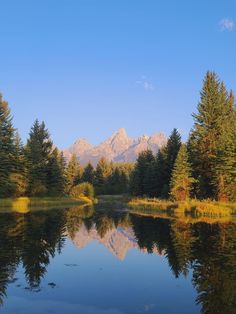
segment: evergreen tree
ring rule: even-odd
[[[69,192],[73,186],[74,186],[80,183],[81,182],[82,170],[82,169],[78,160],[75,154],[73,154],[70,160],[66,169],[67,187],[67,192]]]
[[[236,201],[236,112],[234,96],[231,91],[222,111],[225,117],[222,123],[223,127],[222,129],[222,133],[217,146],[216,161],[216,173],[213,179],[213,183],[216,190],[216,196],[218,200],[223,201]]]
[[[54,196],[59,196],[64,194],[66,181],[65,174],[65,164],[63,155],[59,152],[57,148],[55,148],[52,153],[49,160],[47,167],[47,186],[48,194]]]
[[[161,185],[162,185],[161,196],[161,197],[166,198],[170,197],[169,196],[170,190],[170,185],[171,177],[174,166],[179,150],[181,146],[181,137],[179,133],[176,128],[174,128],[167,142],[167,144],[163,151],[163,155],[164,161],[163,166],[163,170],[161,170],[163,174]]]
[[[127,193],[128,189],[128,178],[124,170],[121,166],[117,165],[116,165],[108,178],[107,182],[107,186],[106,190],[108,191],[108,194],[120,194]]]
[[[87,182],[91,184],[94,184],[94,180],[95,176],[94,168],[90,162],[89,162],[85,168],[84,169],[81,180],[83,182]]]
[[[156,161],[154,158],[148,165],[146,170],[143,182],[145,194],[146,195],[150,197],[155,197],[157,193],[157,180],[156,165]]]
[[[234,171],[235,157],[235,126],[236,124],[234,98],[231,92],[229,96],[224,85],[218,78],[214,72],[208,72],[203,83],[200,101],[198,105],[198,113],[193,115],[194,119],[194,126],[190,134],[188,147],[195,177],[197,184],[195,188],[195,193],[198,198],[213,198],[228,199],[232,183],[235,177]]]
[[[26,164],[26,160],[25,155],[24,148],[22,143],[18,132],[16,130],[14,137],[14,153],[13,170],[10,176],[10,178],[12,185],[12,196],[17,197],[23,196],[25,193],[27,189],[27,181]]]
[[[43,195],[47,194],[47,189],[48,185],[47,180],[47,172],[48,168],[47,167],[50,159],[52,148],[52,142],[50,138],[49,133],[45,126],[44,121],[40,124],[37,119],[31,128],[25,151],[26,152],[26,156],[28,172],[28,179],[29,183],[28,187],[28,191],[30,195]]]
[[[148,184],[150,172],[147,170],[154,161],[154,157],[153,154],[151,150],[147,150],[140,153],[136,162],[134,170],[131,177],[131,182],[130,186],[131,192],[133,195],[140,196],[149,195],[149,191],[148,190],[149,188]]]
[[[126,193],[128,192],[129,182],[129,177],[126,172],[122,168],[118,168],[119,170],[119,182],[118,186],[116,195],[117,194],[121,194]]]
[[[190,194],[192,187],[193,179],[191,175],[191,168],[190,164],[188,160],[188,155],[186,145],[182,144],[177,157],[176,160],[172,174],[171,184],[170,185],[171,189],[170,194],[172,198],[178,201],[183,201],[187,200],[190,196]]]
[[[14,155],[15,151],[14,142],[14,129],[12,123],[12,119],[9,107],[7,102],[3,100],[1,93],[0,96],[0,197],[6,197],[11,196],[12,192],[14,188],[11,181],[10,176],[14,169]]]
[[[112,171],[109,176],[107,180],[106,188],[107,194],[119,194],[118,189],[119,191],[120,185],[120,171],[118,167],[114,168],[116,169],[112,169]]]
[[[155,196],[159,198],[161,198],[168,193],[167,186],[165,185],[166,179],[165,181],[166,176],[165,167],[166,169],[165,156],[165,149],[162,149],[158,151],[155,162],[155,170],[154,168],[155,174],[155,188],[154,186],[155,192]]]
[[[112,169],[111,170],[111,165],[107,162],[105,158],[101,158],[98,163],[96,168],[95,175],[95,180],[94,182],[97,195],[98,194],[106,194],[106,186],[108,178],[111,173]]]

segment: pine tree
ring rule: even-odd
[[[73,186],[74,186],[80,183],[81,182],[82,170],[82,169],[78,160],[75,154],[73,154],[68,164],[66,169],[67,187],[67,192],[69,192]]]
[[[170,194],[172,198],[178,201],[183,201],[187,200],[190,196],[190,194],[194,180],[191,175],[191,168],[190,164],[188,160],[188,156],[187,149],[185,144],[182,144],[177,157],[176,160],[172,174],[171,184],[170,185],[171,189]]]
[[[119,191],[120,185],[120,171],[118,167],[115,167],[111,172],[107,179],[106,190],[108,195],[109,194],[119,194],[118,189]]]
[[[222,115],[224,115],[224,121],[222,121],[223,128],[222,129],[222,134],[219,140],[216,157],[216,174],[214,178],[214,186],[216,190],[217,195],[217,199],[221,201],[236,201],[236,112],[235,101],[234,96],[232,90],[227,99],[227,101],[222,109]]]
[[[37,119],[31,128],[25,151],[26,153],[26,157],[28,172],[28,179],[29,183],[28,187],[28,191],[30,195],[43,195],[47,194],[47,186],[48,188],[47,179],[47,166],[49,162],[51,154],[52,148],[52,142],[48,131],[45,126],[44,121],[40,124]]]
[[[196,196],[200,198],[216,198],[227,199],[230,182],[232,182],[234,176],[233,171],[234,158],[235,128],[235,111],[234,98],[232,94],[228,95],[226,88],[214,72],[208,72],[204,80],[199,104],[197,113],[193,115],[194,119],[194,126],[191,131],[188,144],[188,148],[196,182],[195,191]],[[230,171],[228,167],[232,168]]]
[[[171,177],[174,166],[179,150],[181,146],[181,137],[178,131],[174,128],[167,142],[167,144],[163,150],[162,155],[163,160],[164,158],[163,169],[161,170],[162,174],[162,182],[161,195],[159,195],[163,198],[167,198],[169,197],[170,189],[170,185]]]
[[[159,198],[161,198],[168,193],[168,189],[166,185],[165,186],[166,179],[165,181],[166,175],[165,176],[166,172],[165,170],[166,168],[165,157],[165,149],[162,149],[158,151],[155,162],[155,167],[154,172],[155,170],[155,196]]]
[[[152,165],[154,161],[154,157],[152,152],[151,150],[147,150],[140,153],[137,159],[131,178],[130,188],[133,195],[140,196],[149,195],[149,187],[148,182],[149,184],[150,176],[149,178],[150,173],[148,170],[151,165]]]
[[[94,184],[95,173],[94,168],[90,162],[89,162],[84,169],[81,180],[83,182],[87,182],[91,184]]]
[[[146,170],[143,182],[145,194],[146,195],[149,197],[155,197],[157,193],[156,188],[157,183],[156,170],[156,161],[154,158],[148,165]]]
[[[26,160],[25,155],[24,148],[22,143],[18,132],[16,131],[14,135],[14,154],[13,169],[10,178],[13,187],[12,192],[12,196],[15,197],[19,197],[24,195],[27,189],[27,181],[26,164]]]
[[[66,179],[65,176],[65,164],[63,156],[58,150],[59,149],[55,148],[52,153],[50,157],[49,161],[47,165],[47,190],[49,195],[56,196],[60,196],[64,194],[65,190]]]
[[[217,199],[221,201],[236,201],[236,112],[234,96],[231,90],[228,100],[224,107],[222,111],[225,116],[224,122],[222,122],[223,126],[221,138],[219,140],[217,152],[216,157],[216,174],[213,180],[214,185],[216,189]]]
[[[107,162],[105,158],[101,158],[98,163],[96,167],[95,174],[95,179],[94,183],[97,195],[98,194],[106,194],[106,187],[108,178],[111,173],[112,169],[110,164]]]
[[[117,164],[112,170],[112,171],[108,178],[107,183],[107,190],[109,194],[120,194],[127,193],[128,189],[128,178],[122,166]]]
[[[11,196],[14,188],[11,181],[10,176],[14,169],[14,155],[15,151],[14,142],[14,129],[12,123],[12,119],[9,107],[7,102],[3,100],[1,93],[0,95],[0,197],[7,197]]]

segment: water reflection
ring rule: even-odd
[[[234,222],[218,222],[210,223],[176,219],[146,217],[130,213],[110,210],[102,211],[96,211],[91,207],[80,207],[76,206],[66,210],[60,209],[23,213],[0,213],[0,301],[3,305],[8,285],[16,280],[16,269],[22,264],[28,285],[27,289],[36,292],[40,290],[40,282],[44,277],[51,259],[62,252],[66,237],[70,238],[78,249],[85,247],[92,241],[96,240],[106,247],[119,260],[124,260],[128,251],[132,249],[138,250],[144,254],[149,253],[165,256],[172,271],[173,276],[177,278],[181,275],[187,276],[190,270],[194,272],[192,282],[197,291],[198,295],[196,302],[200,304],[203,313],[234,313],[236,306],[236,226]]]

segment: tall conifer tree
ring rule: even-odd
[[[227,200],[229,197],[229,191],[232,187],[231,184],[234,180],[235,148],[235,111],[234,98],[232,94],[228,95],[226,88],[214,72],[208,72],[204,80],[199,104],[197,113],[193,115],[194,119],[194,125],[189,138],[188,147],[190,154],[190,159],[193,169],[193,173],[197,183],[195,187],[195,193],[198,198],[217,198]]]
[[[163,180],[162,185],[161,197],[163,198],[167,198],[169,197],[170,189],[170,184],[172,173],[174,166],[179,150],[181,146],[181,137],[179,133],[176,128],[174,128],[167,142],[167,144],[162,153],[164,162],[163,165],[163,169],[161,170],[163,174],[162,179]]]
[[[82,173],[82,169],[77,157],[75,156],[77,155],[73,154],[68,164],[66,169],[67,187],[67,191],[69,192],[73,186],[78,185],[81,180]]]
[[[38,120],[36,120],[31,129],[30,132],[25,151],[26,151],[26,156],[28,172],[28,178],[29,182],[28,191],[30,195],[44,195],[48,193],[47,186],[48,188],[47,179],[47,172],[48,168],[47,168],[52,150],[52,142],[48,131],[45,126],[44,121],[40,124]]]
[[[132,194],[138,196],[149,195],[150,182],[152,174],[150,170],[151,165],[154,163],[154,158],[153,154],[151,150],[147,150],[140,153],[136,162],[135,167],[132,174],[131,179],[130,189]]]
[[[106,185],[109,177],[112,171],[112,167],[111,164],[109,164],[105,158],[101,158],[98,163],[95,172],[95,182],[94,180],[95,187],[97,194],[102,194],[106,193]]]
[[[11,196],[12,191],[13,187],[10,176],[14,169],[15,148],[14,143],[14,130],[12,122],[12,118],[11,116],[9,107],[7,102],[3,100],[1,93],[0,95],[0,197],[6,197]]]
[[[158,151],[155,162],[155,196],[159,198],[162,198],[167,193],[167,189],[165,183],[165,177],[166,179],[165,170],[166,166],[165,159],[165,149],[162,149]]]
[[[61,196],[64,194],[65,190],[66,179],[65,176],[65,164],[64,159],[62,153],[59,152],[57,148],[55,148],[52,153],[49,160],[47,167],[47,186],[48,194],[54,196]]]
[[[83,181],[81,182],[87,182],[93,184],[94,184],[94,179],[95,175],[94,168],[90,162],[85,166],[85,167],[83,172],[81,180]]]
[[[194,180],[191,175],[191,168],[190,164],[188,160],[188,156],[187,149],[185,144],[182,144],[177,157],[176,160],[172,174],[171,184],[170,185],[171,189],[170,194],[172,198],[178,201],[183,201],[187,200],[190,196],[190,193],[192,189],[192,184]]]
[[[223,105],[222,112],[224,119],[222,119],[222,133],[219,139],[219,142],[217,146],[216,161],[216,173],[213,179],[213,183],[215,187],[216,191],[216,196],[218,200],[223,201],[236,201],[236,111],[234,95],[233,96],[232,90],[227,98],[227,102]]]
[[[23,196],[25,193],[27,189],[27,180],[26,161],[24,148],[19,135],[18,131],[16,131],[14,137],[14,151],[13,170],[10,176],[11,181],[13,186],[12,195],[12,196],[16,197]]]

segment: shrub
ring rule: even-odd
[[[81,197],[86,197],[92,200],[94,197],[94,186],[89,183],[85,182],[83,183],[82,183],[73,187],[70,192],[70,196],[75,199],[77,199]]]

